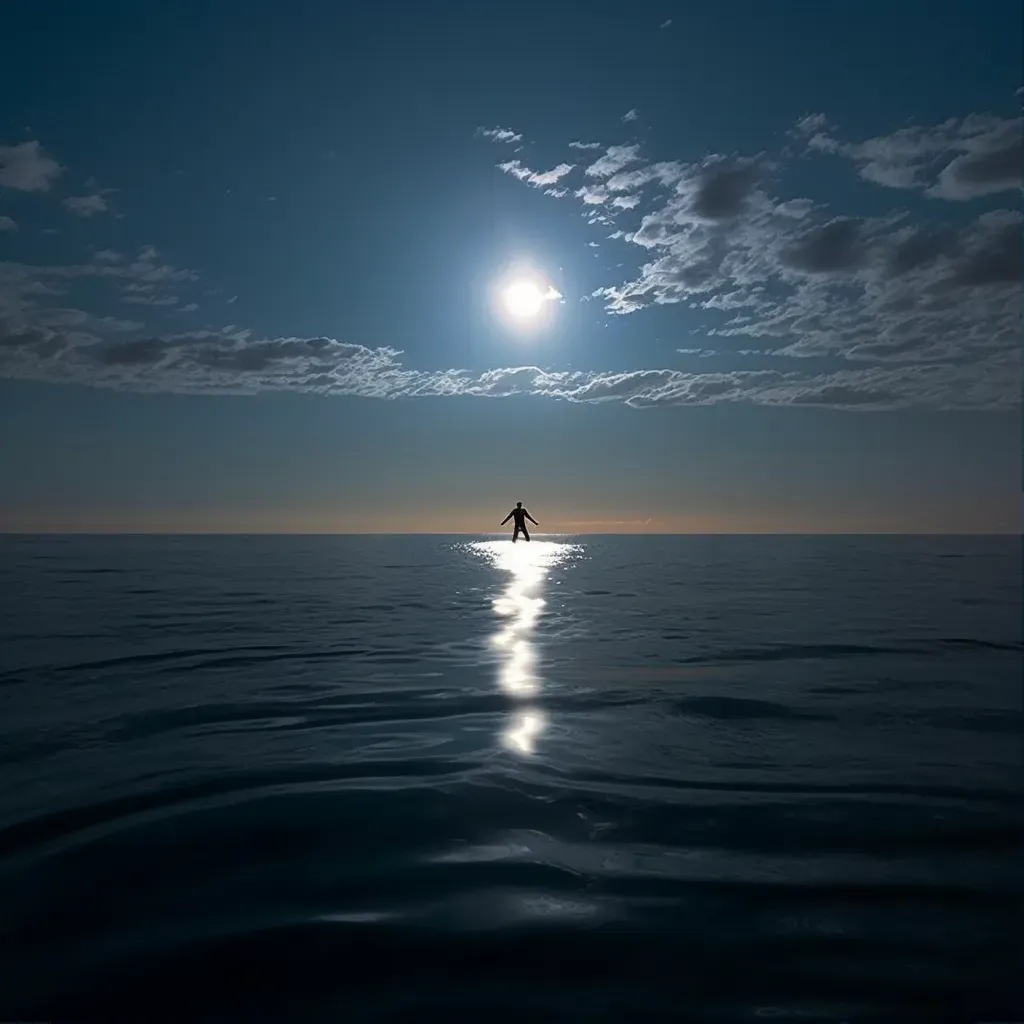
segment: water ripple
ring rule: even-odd
[[[1021,628],[1019,541],[978,538],[536,538],[529,545],[453,538],[0,538],[0,588],[19,595],[0,624],[0,949],[0,1019],[410,1020],[437,1010],[451,1020],[1012,1020],[1018,1003]]]

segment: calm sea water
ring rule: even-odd
[[[0,1020],[417,1020],[438,1012],[448,1021],[698,1020],[961,1021],[1021,1018],[1021,555],[1019,538],[540,538],[513,546],[506,538],[5,538],[0,546]]]

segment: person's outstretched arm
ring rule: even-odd
[[[512,517],[513,513],[511,512],[510,512],[501,523],[502,526],[506,524]]]
[[[524,510],[524,513],[527,519],[536,526],[539,526],[539,524],[529,513],[529,512]]]

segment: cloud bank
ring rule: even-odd
[[[198,272],[175,266],[148,244],[132,256],[100,248],[85,262],[61,265],[0,263],[0,375],[144,392],[243,394],[282,390],[394,400],[428,397],[500,398],[518,394],[578,403],[622,403],[635,408],[739,402],[770,406],[815,406],[861,411],[912,408],[998,410],[1016,408],[1020,402],[1021,214],[1008,200],[1019,197],[1021,120],[976,115],[857,142],[846,141],[822,114],[808,114],[791,127],[789,160],[824,160],[893,196],[916,194],[926,213],[900,210],[873,216],[837,210],[807,195],[785,195],[780,184],[787,154],[712,154],[698,160],[651,160],[638,143],[567,142],[566,159],[540,171],[513,159],[498,165],[508,176],[561,202],[575,203],[608,242],[624,251],[620,272],[591,295],[613,316],[637,316],[650,306],[684,305],[705,323],[700,345],[676,352],[683,365],[643,367],[622,371],[511,366],[486,370],[409,368],[397,347],[372,347],[330,337],[265,337],[236,325],[181,331],[182,317],[197,311]],[[35,142],[0,147],[0,187],[46,193],[63,169]],[[82,289],[119,302],[132,318],[97,314],[76,307]],[[90,186],[90,194],[61,200],[70,211],[85,218],[106,210],[105,190]],[[523,136],[509,128],[479,128],[476,135],[497,144],[517,143]],[[686,364],[716,356],[726,360],[729,370],[695,372]],[[14,220],[2,218],[0,230],[15,232]]]
[[[694,373],[676,369],[642,369],[620,372],[550,370],[531,365],[474,372],[462,369],[414,370],[403,365],[400,351],[389,347],[370,348],[325,337],[255,339],[246,331],[202,331],[155,336],[142,333],[137,322],[92,317],[74,310],[57,310],[33,325],[10,318],[0,321],[0,368],[5,376],[143,392],[246,394],[283,390],[384,399],[460,396],[486,398],[528,395],[581,403],[621,402],[636,408],[673,405],[704,405],[735,400],[775,406],[816,405],[859,410],[904,408],[914,406],[967,409],[1011,408],[1019,391],[1005,355],[991,355],[992,372],[969,382],[947,365],[923,365],[813,374],[770,370]]]
[[[865,182],[894,195],[917,193],[927,205],[913,213],[896,207],[882,217],[844,213],[808,196],[779,194],[786,154],[712,155],[698,161],[646,160],[638,144],[611,145],[584,169],[581,183],[558,194],[581,203],[592,225],[616,227],[609,237],[635,255],[636,271],[593,292],[611,315],[635,315],[649,306],[681,304],[705,317],[707,340],[702,355],[757,356],[794,365],[779,388],[745,377],[742,389],[714,379],[704,383],[730,396],[863,407],[905,404],[911,394],[926,405],[1002,408],[1018,404],[1022,291],[1021,120],[980,113],[856,142],[844,141],[823,114],[808,114],[790,129],[801,159],[831,160],[834,174],[846,167]],[[830,372],[801,382],[797,362],[824,361]]]
[[[1020,191],[1024,172],[1022,138],[1023,118],[1004,119],[990,114],[973,114],[960,119],[952,118],[932,127],[913,126],[857,143],[839,140],[822,114],[804,117],[796,125],[796,135],[806,137],[807,150],[812,153],[830,154],[850,160],[864,180],[893,189],[917,189],[934,198],[961,201],[1008,191]]]

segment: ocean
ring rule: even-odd
[[[1001,1021],[1022,1019],[1022,626],[1020,537],[541,537],[514,545],[502,537],[0,537],[0,1021],[416,1021],[438,1012],[447,1021]]]

